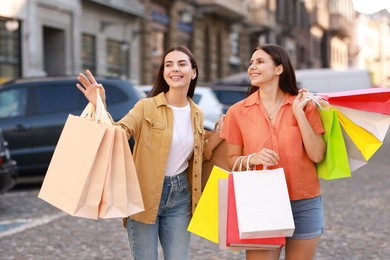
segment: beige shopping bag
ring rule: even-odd
[[[129,216],[135,214],[139,212],[144,211],[144,207],[142,195],[141,190],[139,183],[138,177],[135,166],[134,161],[130,148],[127,137],[124,131],[122,131],[122,136],[125,157],[126,177],[127,199],[127,215]]]
[[[102,193],[113,141],[115,131],[113,126],[101,125],[78,116],[69,115],[62,132],[53,155],[40,191],[38,197],[66,212],[74,216],[94,219],[98,219],[98,210]]]
[[[119,127],[115,127],[115,136],[112,149],[112,154],[105,181],[101,202],[99,208],[99,218],[113,218],[126,217],[144,210],[143,202],[140,188],[132,157],[125,132]]]

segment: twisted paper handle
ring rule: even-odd
[[[87,119],[96,123],[102,124],[105,125],[112,125],[111,121],[104,106],[103,102],[101,98],[99,89],[96,89],[97,93],[96,108],[96,110],[93,105],[89,102],[79,117]]]
[[[331,107],[329,103],[325,98],[314,94],[309,92],[304,92],[303,95],[304,98],[308,98],[315,103],[316,106],[321,109],[330,109],[330,107]]]

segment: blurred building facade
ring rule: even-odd
[[[357,35],[357,26],[374,27],[378,36],[375,45],[382,44],[384,47],[389,36],[389,19],[368,17],[355,22],[356,13],[353,8],[352,0],[115,0],[108,1],[102,0],[0,0],[0,82],[19,77],[66,75],[75,75],[79,72],[89,68],[98,76],[112,76],[135,80],[142,85],[152,83],[161,61],[165,49],[173,45],[187,45],[193,52],[199,64],[199,82],[209,82],[247,69],[249,59],[254,48],[265,43],[281,44],[289,53],[295,68],[343,68],[367,65],[367,52],[361,46],[361,37]],[[389,68],[387,51],[383,47],[381,53],[368,53],[377,57],[382,61],[369,65],[380,73],[379,80],[385,79]],[[375,20],[374,25],[370,25]]]
[[[381,87],[390,87],[390,25],[390,13],[386,10],[382,10],[376,13],[368,15],[364,14],[358,14],[356,30],[357,30],[357,43],[358,53],[356,61],[356,66],[360,68],[366,68],[371,74],[374,85]]]

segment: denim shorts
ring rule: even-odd
[[[313,198],[299,200],[295,201],[291,201],[292,210],[294,219],[295,229],[292,239],[301,240],[311,239],[320,236],[324,231],[324,210],[321,195]]]

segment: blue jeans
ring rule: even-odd
[[[187,230],[191,215],[191,190],[189,181],[187,171],[184,172],[174,176],[169,177],[165,177],[159,209],[155,224],[146,224],[127,218],[126,228],[127,230],[132,259],[137,260],[158,260],[158,238],[164,253],[164,260],[184,260],[188,258],[190,238],[190,234]]]

